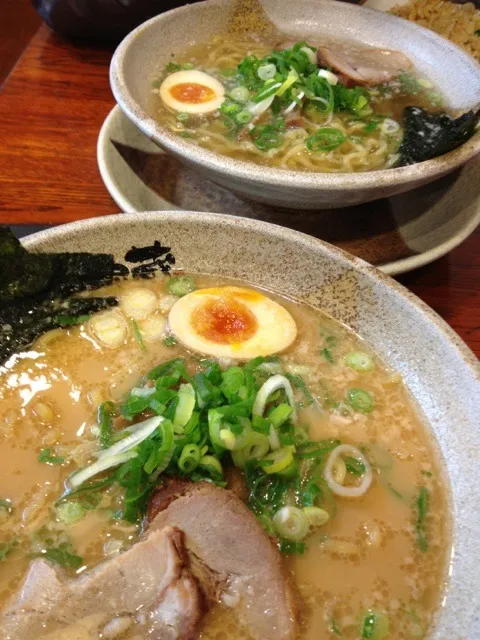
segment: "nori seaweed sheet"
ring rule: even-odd
[[[107,254],[72,253],[28,253],[7,226],[0,226],[0,363],[5,362],[11,355],[27,348],[35,339],[48,330],[62,326],[56,318],[60,315],[68,315],[74,317],[91,314],[103,309],[114,306],[119,303],[115,297],[71,297],[73,294],[111,284],[115,276],[124,273],[125,269],[115,264],[113,255]]]
[[[409,106],[404,109],[404,135],[400,150],[400,159],[397,166],[405,166],[428,160],[442,155],[462,145],[474,134],[476,125],[480,118],[480,111],[475,112],[470,111],[455,119],[444,113],[431,113],[422,108]]]

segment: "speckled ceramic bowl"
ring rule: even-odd
[[[130,119],[153,141],[207,178],[247,198],[274,205],[302,209],[334,208],[365,202],[403,192],[439,178],[464,163],[480,151],[480,131],[462,147],[439,158],[408,167],[363,173],[336,174],[303,172],[270,168],[232,159],[202,148],[170,132],[151,117],[151,82],[159,74],[171,57],[192,43],[205,41],[211,36],[225,31],[231,23],[237,3],[232,0],[209,0],[162,14],[137,28],[119,46],[112,60],[110,76],[112,90],[119,105]],[[435,82],[449,100],[452,109],[467,110],[480,103],[480,65],[460,49],[434,33],[399,18],[376,11],[344,3],[325,0],[260,0],[266,16],[282,32],[299,39],[327,36],[360,41],[368,45],[401,50],[411,58],[418,70]],[[260,15],[245,15],[249,25],[263,19]]]
[[[150,246],[155,239],[170,247],[176,259],[176,267],[190,271],[236,277],[323,309],[358,332],[389,365],[401,374],[435,435],[445,462],[450,483],[454,525],[454,550],[444,602],[429,640],[472,640],[480,638],[480,573],[477,568],[480,551],[480,494],[477,489],[480,448],[480,372],[475,357],[448,326],[430,309],[400,285],[363,261],[304,234],[267,223],[224,215],[193,212],[149,212],[85,220],[38,233],[22,241],[29,250],[68,251],[112,251],[119,261],[132,246]]]

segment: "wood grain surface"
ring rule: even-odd
[[[39,29],[5,83],[0,99],[0,223],[20,225],[26,224],[53,225],[85,218],[116,213],[117,207],[104,187],[97,168],[96,146],[99,129],[114,103],[109,87],[108,68],[112,52],[86,46],[76,47],[58,38],[44,25]],[[476,354],[480,357],[480,228],[473,235],[449,255],[424,268],[397,278],[443,317],[459,334]]]

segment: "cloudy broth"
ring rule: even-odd
[[[297,324],[299,334],[294,344],[281,356],[282,365],[293,375],[301,375],[318,402],[300,410],[299,420],[308,427],[310,440],[338,439],[361,449],[374,469],[374,480],[368,492],[358,499],[336,497],[331,519],[308,538],[305,553],[284,557],[299,600],[299,640],[355,639],[368,636],[362,626],[368,613],[388,616],[389,638],[406,640],[426,637],[442,595],[450,550],[450,529],[447,488],[438,453],[399,376],[387,368],[356,335],[320,311],[272,295],[291,313]],[[198,370],[200,359],[177,344],[167,347],[161,339],[140,344],[131,323],[126,340],[116,348],[101,347],[86,324],[45,334],[25,353],[12,357],[0,370],[0,497],[12,504],[0,510],[0,526],[3,554],[0,575],[0,605],[19,587],[33,555],[54,546],[82,559],[68,568],[73,577],[136,542],[142,527],[114,518],[121,504],[120,489],[109,488],[78,523],[66,525],[58,519],[54,504],[62,494],[66,477],[90,460],[95,443],[96,407],[105,400],[119,401],[154,365],[177,356],[185,357],[191,372]],[[208,615],[201,637],[206,640],[250,637],[239,629],[231,611],[218,606]],[[345,400],[348,390],[362,388],[376,401],[368,414],[353,410]],[[142,281],[140,286],[154,291],[160,302],[154,316],[160,320],[166,313],[164,277]],[[370,354],[375,364],[370,371],[360,372],[346,365],[345,356],[359,351]],[[99,291],[120,298],[128,291],[140,285],[130,279]],[[227,283],[223,279],[194,275],[196,287],[217,286]],[[428,507],[419,526],[419,497],[428,495]],[[147,637],[145,629],[137,625],[122,638]]]

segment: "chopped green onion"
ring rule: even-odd
[[[135,337],[138,342],[140,346],[141,350],[145,352],[147,350],[144,341],[137,323],[135,319],[132,319],[132,323]]]
[[[182,112],[180,112],[176,114],[176,119],[180,121],[186,121],[189,119],[190,115],[190,114]]]
[[[198,465],[201,457],[201,452],[198,446],[194,444],[186,444],[182,450],[178,463],[180,470],[187,474],[192,473]]]
[[[275,451],[273,451],[260,460],[259,464],[266,474],[276,474],[286,469],[294,460],[294,455],[295,446],[288,445]]]
[[[293,506],[286,506],[277,511],[273,518],[273,523],[276,531],[280,537],[293,542],[301,541],[308,534],[309,526],[308,519],[302,510]]]
[[[332,355],[331,350],[326,347],[320,352],[326,361],[330,363],[334,363],[334,359]]]
[[[270,422],[266,419],[260,416],[254,415],[252,417],[252,428],[256,431],[262,434],[268,434],[270,430]]]
[[[13,507],[12,502],[8,499],[0,499],[0,511],[4,511],[8,513],[10,515],[13,511]]]
[[[294,542],[282,539],[280,539],[278,545],[279,549],[282,554],[293,554],[300,555],[304,553],[306,547],[304,542],[300,541],[301,542]]]
[[[238,86],[231,90],[229,95],[233,100],[237,102],[244,103],[248,102],[250,95],[248,88],[243,86]]]
[[[293,407],[285,403],[282,403],[270,411],[268,415],[268,420],[274,427],[278,428],[287,421],[293,412]]]
[[[59,465],[65,463],[65,458],[61,456],[57,456],[53,453],[51,449],[45,449],[41,451],[38,457],[38,461],[45,464],[52,465]]]
[[[330,628],[331,632],[340,637],[343,637],[343,634],[338,626],[338,625],[333,617],[332,616],[330,623]]]
[[[349,403],[352,408],[363,413],[367,413],[371,412],[374,406],[374,402],[372,396],[367,392],[361,389],[356,388],[352,388],[347,390],[347,398]]]
[[[333,128],[325,127],[319,129],[311,136],[306,141],[306,145],[309,150],[313,152],[325,152],[333,150],[342,144],[345,140],[345,135],[340,130]]]
[[[178,396],[178,401],[173,420],[174,425],[184,427],[190,419],[194,410],[196,401],[196,395],[193,386],[189,383],[180,385]]]
[[[127,451],[119,454],[103,457],[85,468],[73,474],[69,479],[70,488],[75,489],[82,485],[85,481],[106,470],[113,467],[118,466],[131,459],[137,456],[137,453],[133,451]]]
[[[85,510],[80,503],[72,501],[65,501],[58,505],[57,510],[57,515],[60,520],[66,524],[70,525],[75,523],[82,519],[85,513]]]
[[[252,410],[252,414],[255,415],[263,416],[265,408],[270,396],[277,390],[284,389],[287,398],[292,410],[291,414],[293,422],[296,422],[296,413],[294,408],[295,404],[294,400],[293,391],[289,380],[286,376],[278,375],[274,375],[264,383],[258,392]]]
[[[163,341],[164,346],[168,347],[172,347],[176,345],[177,343],[174,337],[172,336],[167,336]]]
[[[115,406],[111,400],[103,403],[99,406],[97,419],[100,430],[99,440],[101,449],[106,449],[111,446],[113,437],[113,430],[112,417],[115,410]]]
[[[271,63],[258,67],[257,73],[258,77],[263,81],[269,80],[274,78],[277,72],[276,66]]]
[[[247,124],[251,121],[253,117],[251,112],[247,110],[243,110],[236,114],[235,114],[233,118],[236,124],[241,125]]]
[[[217,475],[223,476],[223,470],[220,461],[215,457],[211,455],[205,455],[200,458],[198,466],[208,471],[213,470],[214,474],[219,474]]]
[[[267,81],[259,92],[252,97],[252,102],[256,104],[260,103],[264,101],[268,98],[275,95],[276,91],[281,87],[281,83],[277,83],[273,81]]]
[[[364,352],[351,352],[346,354],[344,358],[345,363],[351,368],[359,372],[367,372],[372,370],[374,366],[374,362],[370,355]]]
[[[7,542],[1,543],[0,544],[0,561],[4,561],[18,543],[17,538],[16,540],[15,538]]]
[[[417,542],[419,547],[422,552],[426,552],[428,548],[428,541],[424,529],[425,521],[429,508],[429,491],[424,487],[422,487],[416,500],[417,516],[416,524]]]
[[[346,471],[354,475],[359,475],[359,476],[364,474],[366,469],[364,464],[359,460],[351,456],[345,456],[344,460],[346,467]]]
[[[270,149],[279,148],[283,142],[283,136],[281,131],[277,126],[266,124],[268,125],[257,125],[250,131],[250,135],[256,147],[262,151],[266,151]]]
[[[194,281],[192,277],[188,276],[171,276],[167,281],[166,289],[170,293],[178,297],[182,297],[195,290],[196,286]]]
[[[310,526],[315,527],[322,526],[327,523],[330,517],[328,512],[324,509],[314,506],[308,506],[303,509],[303,513],[304,513]]]
[[[280,97],[295,83],[299,80],[299,75],[295,69],[291,68],[285,81],[281,84],[280,88],[276,92],[276,96]]]
[[[45,558],[60,565],[65,568],[78,569],[83,565],[83,558],[75,554],[70,552],[67,544],[61,544],[57,547],[47,547],[40,552],[34,554],[30,557],[38,557]]]
[[[264,457],[268,452],[270,447],[267,436],[253,431],[249,436],[248,444],[239,450],[233,450],[231,454],[235,467],[243,468],[248,461],[253,460],[258,460]]]
[[[389,636],[389,623],[388,618],[385,613],[369,611],[363,618],[361,626],[361,638],[367,640],[383,640]]]

